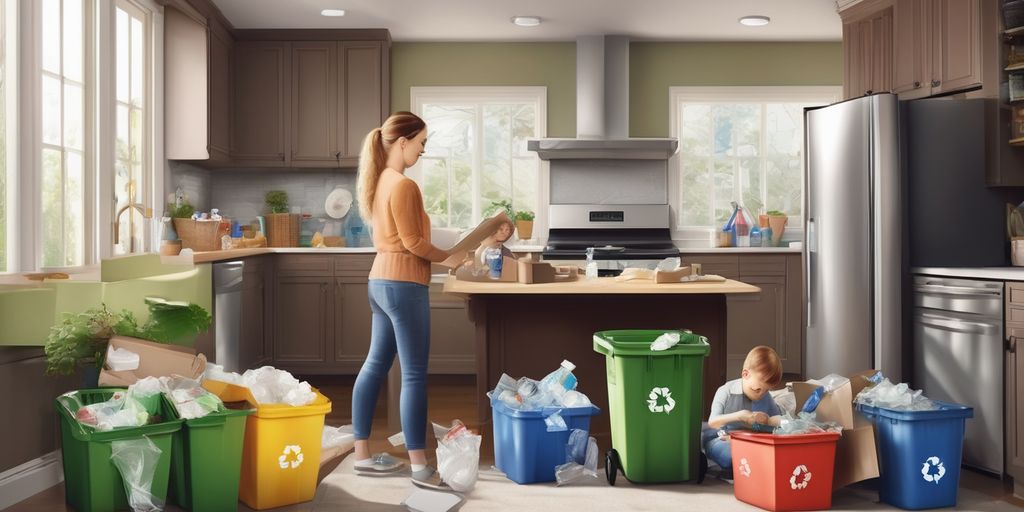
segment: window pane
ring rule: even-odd
[[[762,180],[760,160],[747,158],[739,161],[740,169],[740,177],[742,189],[742,197],[741,204],[750,216],[755,218],[764,206],[762,198]]]
[[[493,202],[511,200],[512,187],[511,178],[511,163],[510,159],[512,150],[511,123],[511,105],[484,105],[483,110],[483,155],[480,190],[481,194],[481,207],[486,208]]]
[[[61,58],[61,0],[42,0],[41,15],[42,32],[41,36],[42,48],[42,69],[59,74],[61,70],[60,62]]]
[[[766,151],[769,156],[783,155],[796,157],[800,157],[803,147],[803,106],[794,104],[768,104],[766,108]]]
[[[42,219],[43,253],[42,265],[49,267],[64,265],[63,216],[64,192],[62,172],[61,152],[50,149],[42,149]]]
[[[129,152],[130,160],[136,163],[141,162],[143,157],[142,122],[143,112],[137,109],[131,109],[129,115],[129,127],[130,133]]]
[[[711,152],[711,109],[710,105],[691,104],[681,107],[682,128],[680,132],[680,149],[683,154],[689,155],[710,156]]]
[[[7,193],[6,123],[5,76],[5,53],[6,47],[3,40],[3,35],[0,35],[0,272],[7,272],[7,210],[8,206]],[[4,2],[0,0],[0,27],[4,27],[5,6]]]
[[[730,161],[723,162],[719,161],[714,161],[714,223],[720,225],[727,222],[732,212],[732,208],[730,204],[733,200],[735,182],[735,165]]]
[[[83,264],[84,254],[84,179],[85,175],[83,159],[81,155],[75,152],[66,152],[66,172],[64,190],[65,209],[64,214],[65,257],[64,266],[78,266]]]
[[[116,64],[117,68],[117,91],[116,96],[118,101],[127,103],[129,100],[129,60],[130,50],[129,17],[127,13],[121,9],[117,9],[116,22],[116,50],[117,60]]]
[[[713,225],[711,216],[713,195],[711,175],[709,168],[709,160],[701,158],[688,158],[684,157],[681,182],[682,190],[682,205],[679,224],[683,226],[709,226]]]
[[[139,107],[143,106],[143,90],[144,82],[143,78],[144,66],[144,35],[142,21],[136,18],[132,18],[131,23],[131,99],[133,106]]]
[[[61,145],[61,84],[60,80],[44,75],[42,79],[42,139],[44,143],[56,145]]]
[[[129,161],[131,160],[129,132],[130,132],[129,111],[128,107],[118,104],[116,108],[116,141],[115,145],[116,153],[117,160]]]
[[[64,145],[69,148],[80,150],[84,150],[83,131],[84,108],[83,101],[83,92],[80,86],[65,82],[64,91]]]
[[[63,30],[62,38],[63,42],[63,75],[69,79],[80,82],[84,81],[83,75],[84,63],[84,48],[83,29],[82,0],[63,0],[64,9]]]
[[[803,201],[803,169],[802,160],[798,158],[777,158],[766,161],[767,169],[766,175],[767,187],[767,202],[765,206],[767,210],[778,210],[792,216],[801,216]]]

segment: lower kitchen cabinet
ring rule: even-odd
[[[1005,417],[1006,453],[1005,460],[1007,473],[1014,478],[1018,496],[1024,489],[1024,403],[1024,331],[1024,322],[1011,321],[1010,311],[1024,306],[1021,296],[1024,295],[1024,283],[1006,283],[1006,300],[1007,304],[1006,323],[1005,384],[1005,403],[1006,413]]]
[[[239,363],[242,368],[256,368],[267,364],[271,361],[272,349],[270,343],[271,337],[266,331],[269,323],[265,321],[269,311],[268,295],[271,289],[266,284],[269,256],[260,256],[246,259],[243,274],[243,282],[241,296],[241,321],[239,341]]]
[[[334,331],[333,362],[339,373],[348,374],[357,374],[367,355],[370,344],[372,313],[368,299],[368,278],[364,277],[339,277],[335,279],[334,302]],[[365,269],[368,276],[369,269]]]
[[[274,364],[280,368],[297,372],[327,362],[329,340],[333,332],[333,299],[330,293],[333,289],[334,277],[284,276],[278,275],[275,279],[273,302],[274,306],[273,327],[274,353],[273,358]]]

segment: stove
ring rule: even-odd
[[[594,259],[597,263],[600,276],[615,276],[628,267],[655,268],[658,262],[666,258],[679,256],[679,251],[672,241],[669,227],[670,215],[668,205],[660,204],[628,205],[614,205],[552,204],[550,208],[551,224],[547,246],[542,254],[543,260],[563,265],[572,264],[585,268],[588,248],[594,248]]]

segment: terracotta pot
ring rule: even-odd
[[[768,219],[770,227],[772,231],[772,246],[779,246],[788,220],[788,216],[769,216]]]
[[[520,240],[526,240],[532,238],[533,227],[534,221],[516,220],[515,223],[518,234]]]

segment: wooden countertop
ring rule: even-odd
[[[301,247],[297,248],[254,248],[199,252],[195,252],[193,256],[193,263],[197,264],[224,261],[268,254],[376,254],[376,250],[372,247],[344,247],[310,248]]]
[[[444,292],[459,295],[468,296],[476,294],[653,294],[745,294],[761,292],[759,287],[733,280],[722,282],[705,282],[657,284],[652,281],[637,280],[624,282],[615,281],[614,278],[581,279],[573,282],[561,283],[529,284],[488,282],[473,282],[456,280],[454,276],[448,276],[444,283]]]

